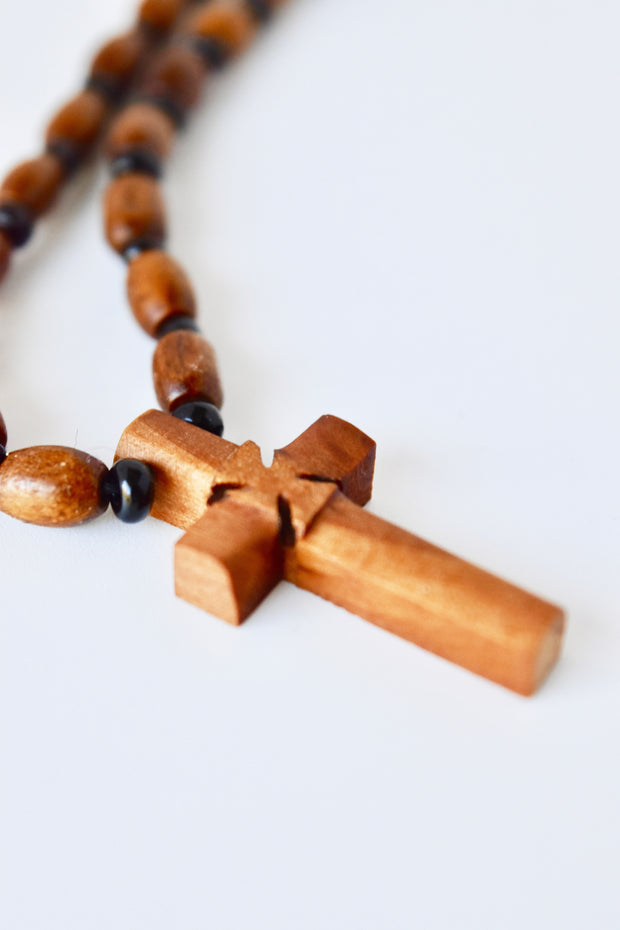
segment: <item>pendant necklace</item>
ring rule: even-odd
[[[193,288],[183,268],[165,251],[166,221],[159,181],[176,133],[199,98],[203,79],[242,51],[285,0],[143,0],[134,28],[103,46],[93,60],[85,87],[53,117],[46,130],[44,154],[17,166],[0,185],[0,279],[7,273],[12,251],[28,242],[36,220],[48,210],[64,182],[81,166],[106,128],[104,151],[112,176],[104,196],[104,230],[109,245],[127,264],[127,295],[135,320],[156,341],[152,376],[160,410],[149,410],[129,425],[121,436],[112,468],[85,452],[62,446],[38,446],[7,452],[8,434],[0,412],[0,511],[19,520],[50,527],[72,527],[101,515],[109,505],[121,520],[130,524],[151,515],[186,530],[175,546],[175,591],[182,599],[238,626],[283,578],[342,607],[407,640],[523,695],[534,694],[559,657],[564,625],[562,610],[363,510],[372,490],[376,444],[358,428],[332,415],[323,416],[275,454],[272,466],[264,467],[258,446],[251,440],[239,446],[223,438],[222,393],[214,349],[198,330]]]

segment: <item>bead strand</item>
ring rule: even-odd
[[[136,24],[130,31],[107,42],[93,58],[84,89],[62,106],[50,121],[45,132],[45,151],[37,157],[21,163],[11,170],[0,185],[0,281],[8,271],[12,251],[24,246],[31,237],[36,220],[50,209],[65,182],[88,156],[98,138],[111,112],[125,94],[153,46],[162,40],[176,22],[187,0],[146,0],[140,6]]]
[[[212,0],[186,16],[177,39],[157,54],[143,74],[135,100],[126,106],[110,128],[105,149],[113,177],[104,195],[104,224],[107,241],[128,263],[127,290],[130,306],[139,325],[157,341],[153,359],[153,379],[158,402],[166,412],[220,436],[224,428],[219,411],[223,398],[213,347],[197,332],[195,294],[185,271],[163,249],[166,236],[165,209],[158,182],[178,128],[199,98],[203,78],[245,48],[256,30],[284,0]],[[0,189],[0,279],[5,272],[13,249],[27,240],[33,220],[49,208],[64,178],[77,166],[95,141],[111,108],[126,91],[151,44],[171,29],[188,0],[143,0],[135,29],[104,46],[93,61],[85,90],[59,112],[48,125],[46,154],[13,170]],[[154,476],[145,462],[121,458],[109,469],[99,460],[83,452],[62,446],[38,446],[6,453],[7,431],[0,413],[0,510],[21,520],[46,526],[74,526],[99,516],[110,505],[118,518],[129,523],[143,519],[150,512],[154,491]]]

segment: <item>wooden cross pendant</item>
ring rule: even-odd
[[[321,596],[414,643],[517,692],[530,696],[538,688],[558,658],[564,623],[563,611],[361,509],[371,496],[376,443],[353,426],[333,416],[323,416],[293,442],[277,452],[269,469],[262,464],[259,447],[250,441],[239,446],[154,409],[135,420],[122,435],[115,457],[137,458],[151,465],[157,477],[153,516],[188,530],[175,546],[175,583],[177,595],[232,624],[240,624],[282,578]]]

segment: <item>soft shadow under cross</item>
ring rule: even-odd
[[[559,656],[563,624],[563,611],[361,509],[371,496],[376,443],[352,425],[332,416],[323,416],[291,443],[275,453],[272,467],[263,466],[258,446],[250,441],[238,446],[154,409],[135,420],[122,435],[116,456],[138,458],[152,466],[157,476],[153,516],[188,530],[175,547],[176,592],[182,598],[231,623],[239,625],[282,578],[331,601],[412,642],[522,694],[533,694]]]

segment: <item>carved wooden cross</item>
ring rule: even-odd
[[[270,469],[262,464],[259,448],[251,441],[238,446],[154,409],[135,420],[122,435],[116,457],[134,457],[151,464],[157,476],[153,515],[188,530],[175,547],[176,592],[182,598],[231,623],[239,625],[282,578],[327,599],[412,642],[522,694],[533,694],[559,656],[564,618],[561,610],[361,509],[370,500],[376,444],[355,427],[335,417],[324,415],[290,445],[276,452]]]

